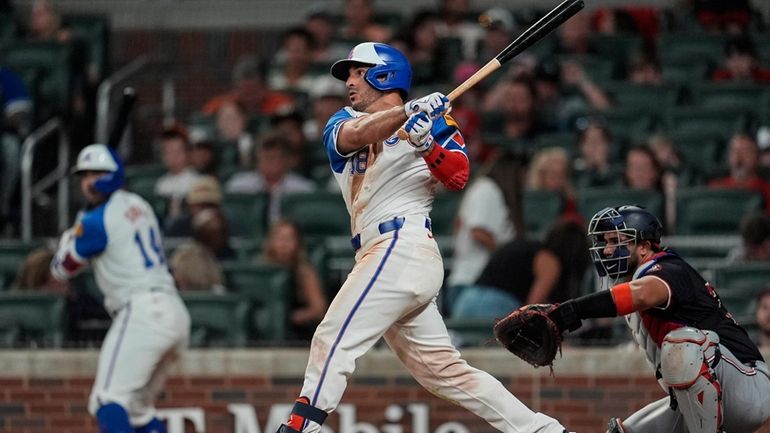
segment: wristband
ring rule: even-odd
[[[631,313],[635,311],[633,304],[631,289],[629,283],[623,283],[615,286],[610,289],[615,304],[617,309],[617,313],[620,317]]]

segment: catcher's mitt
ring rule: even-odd
[[[558,306],[550,304],[535,304],[524,306],[512,312],[506,317],[496,322],[493,329],[495,337],[506,349],[520,358],[536,367],[551,366],[563,339],[562,331],[554,320],[549,315]]]

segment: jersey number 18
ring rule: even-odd
[[[158,260],[154,260],[148,255],[148,251],[145,247],[145,242],[139,230],[135,232],[134,240],[138,247],[143,258],[145,268],[148,269],[153,267],[157,264],[165,264],[165,259],[164,254],[154,227],[149,227],[149,244],[157,259]]]

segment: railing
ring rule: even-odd
[[[69,151],[70,147],[69,138],[63,123],[60,118],[53,118],[29,135],[25,140],[22,146],[21,165],[21,197],[22,211],[21,230],[22,240],[29,243],[32,239],[32,207],[33,199],[41,194],[53,184],[57,184],[57,226],[59,231],[63,231],[67,226],[69,210],[69,198],[68,177]],[[58,164],[55,170],[47,174],[35,184],[32,183],[32,172],[35,150],[39,143],[54,133],[58,133]]]
[[[112,100],[112,92],[115,86],[125,81],[144,67],[148,62],[148,56],[140,56],[135,59],[103,81],[99,86],[97,97],[97,116],[95,137],[97,142],[106,144],[109,136],[109,129]]]

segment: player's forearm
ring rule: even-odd
[[[397,106],[389,109],[353,119],[348,121],[341,127],[337,141],[338,150],[343,154],[347,154],[357,150],[369,144],[379,142],[391,137],[407,120],[403,106]]]
[[[465,186],[468,180],[469,174],[469,162],[467,156],[461,152],[450,151],[435,143],[432,148],[422,154],[432,174],[450,190],[457,191],[462,190]]]
[[[86,266],[87,262],[79,256],[75,250],[75,239],[73,229],[69,229],[63,234],[54,257],[51,262],[49,267],[51,274],[56,280],[64,282],[75,276]]]

